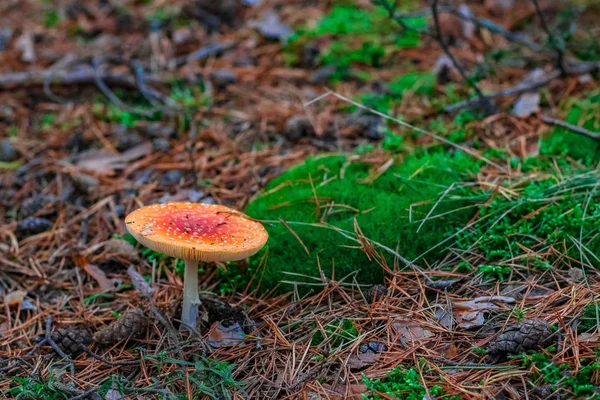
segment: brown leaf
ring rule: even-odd
[[[457,356],[458,352],[457,346],[453,344],[450,344],[447,349],[445,353],[445,358],[447,359],[451,359]]]
[[[502,296],[483,296],[467,301],[453,302],[454,315],[459,327],[466,328],[466,329],[483,325],[485,321],[484,316],[484,311],[493,310],[498,310],[503,309],[496,303],[514,303],[515,301],[514,297]]]
[[[599,337],[597,334],[587,333],[582,333],[578,335],[578,341],[581,342],[589,343],[590,342],[597,342],[599,341]]]
[[[96,266],[89,263],[84,256],[78,255],[73,258],[75,263],[78,267],[83,268],[90,276],[96,280],[100,287],[104,291],[110,291],[115,289],[117,285],[121,283],[119,279],[108,278],[104,272]]]
[[[124,169],[128,163],[151,153],[152,149],[152,145],[149,143],[144,143],[119,154],[114,154],[99,150],[92,150],[82,153],[82,156],[77,165],[80,169],[102,175],[109,175],[113,174],[115,169]]]
[[[352,370],[361,370],[375,363],[379,357],[379,354],[371,352],[362,353],[354,354],[350,355],[347,365]]]
[[[22,290],[17,290],[12,292],[11,292],[5,297],[4,301],[7,305],[12,306],[17,306],[21,304],[24,300],[26,295],[27,295],[27,292]]]
[[[208,338],[210,346],[217,348],[224,346],[234,346],[243,344],[245,336],[243,330],[238,322],[228,327],[223,326],[220,322],[215,322],[211,327]]]
[[[334,386],[325,383],[321,386],[329,392],[327,394],[329,399],[334,400],[359,400],[363,399],[363,394],[367,393],[367,389],[366,385],[362,384],[350,384],[348,388],[347,386],[342,384]]]
[[[404,345],[425,339],[435,336],[432,332],[422,327],[419,323],[412,321],[401,320],[397,320],[392,323],[393,328],[398,332],[400,336],[400,340]]]

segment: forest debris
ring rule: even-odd
[[[71,177],[74,185],[77,189],[83,193],[88,194],[92,194],[98,188],[99,184],[99,180],[93,176],[82,174],[76,174]]]
[[[330,384],[324,383],[322,385],[325,390],[327,390],[327,399],[334,400],[360,400],[364,398],[363,395],[367,393],[368,389],[365,384],[352,384],[348,385],[340,384],[334,386]],[[320,398],[318,395],[314,398]],[[310,400],[310,393],[308,397]]]
[[[489,344],[487,354],[491,362],[497,362],[505,359],[509,355],[513,355],[549,346],[552,341],[553,332],[548,322],[538,319],[523,319],[508,326],[493,340]]]
[[[96,280],[100,287],[102,291],[110,291],[115,289],[117,285],[121,283],[121,281],[117,279],[113,278],[108,278],[104,272],[95,265],[89,263],[86,257],[82,255],[78,255],[73,257],[75,264],[79,267],[84,269],[90,276]]]
[[[388,290],[386,286],[379,284],[375,285],[373,285],[369,290],[366,295],[366,299],[369,304],[372,304],[377,302],[383,299],[388,294]]]
[[[579,334],[577,337],[578,342],[588,343],[593,342],[598,342],[599,340],[599,336],[600,335],[587,332],[586,332]]]
[[[24,300],[26,295],[27,295],[27,291],[21,290],[16,290],[7,294],[4,300],[4,303],[9,306],[17,306],[21,304]]]
[[[17,231],[21,233],[30,234],[36,234],[47,231],[53,227],[53,222],[45,218],[30,217],[20,221],[17,225]]]
[[[399,333],[401,342],[404,346],[408,346],[409,344],[433,337],[434,335],[432,332],[424,328],[418,323],[413,321],[401,320],[396,320],[392,323],[392,327]]]
[[[453,325],[453,316],[451,311],[444,306],[438,304],[434,306],[434,315],[440,324],[441,325],[448,329],[452,329]]]
[[[85,171],[92,172],[103,175],[112,175],[116,169],[124,169],[127,165],[130,162],[145,156],[151,153],[152,149],[151,143],[145,143],[118,154],[113,154],[106,151],[98,150],[90,150],[80,154],[81,158],[77,163],[78,167]]]
[[[17,40],[15,44],[17,48],[21,53],[21,59],[23,62],[30,63],[35,61],[36,57],[33,36],[32,32],[24,32]]]
[[[127,272],[130,277],[132,281],[132,284],[137,292],[139,293],[141,297],[147,299],[151,300],[152,294],[157,290],[151,287],[149,283],[146,281],[142,275],[138,273],[133,265],[130,265]]]
[[[74,327],[67,327],[63,328],[59,328],[51,332],[51,337],[61,350],[62,350],[67,354],[71,356],[76,356],[82,352],[84,348],[90,345],[92,341],[92,337],[87,330]]]
[[[245,335],[243,330],[239,323],[237,322],[227,327],[223,325],[219,320],[212,325],[208,337],[208,342],[211,347],[216,348],[231,346],[242,345],[244,341]]]
[[[271,39],[277,39],[284,40],[291,36],[293,32],[287,25],[281,22],[279,16],[272,9],[267,11],[263,12],[258,20],[252,20],[248,22],[248,26],[255,29],[266,38]]]
[[[454,315],[459,327],[468,329],[469,328],[478,327],[484,325],[484,311],[493,310],[498,310],[503,309],[496,303],[506,303],[508,304],[516,302],[514,298],[506,296],[482,296],[469,301],[463,301],[453,302]]]
[[[364,353],[360,352],[357,354],[352,354],[348,359],[347,364],[351,371],[357,372],[362,370],[372,365],[376,362],[379,357],[379,354],[371,352],[366,352]]]
[[[17,159],[17,153],[13,144],[12,141],[4,139],[6,140],[0,140],[0,162],[11,162]]]
[[[129,309],[118,319],[112,322],[107,326],[93,335],[93,340],[97,343],[104,345],[110,345],[121,341],[125,339],[135,338],[139,338],[145,335],[148,325],[148,320],[142,309]]]
[[[4,51],[7,45],[11,39],[13,34],[13,30],[9,28],[0,28],[0,52]]]
[[[536,112],[539,111],[539,106],[541,99],[540,93],[536,92],[528,92],[521,95],[515,103],[513,107],[513,114],[518,117],[522,118],[527,117]]]

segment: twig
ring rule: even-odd
[[[569,72],[565,63],[565,57],[564,50],[554,34],[550,29],[546,21],[540,6],[539,4],[539,0],[532,0],[534,4],[536,11],[542,27],[548,36],[553,48],[557,54],[557,65],[563,75],[565,75]]]
[[[80,345],[81,350],[95,359],[104,363],[110,366],[120,366],[135,365],[139,364],[140,360],[122,361],[118,361],[114,362],[107,359],[95,353],[88,348],[82,344],[83,345]]]
[[[402,126],[410,129],[414,131],[431,137],[441,142],[456,148],[467,153],[480,160],[496,168],[501,171],[506,173],[507,169],[496,163],[482,156],[472,149],[468,147],[460,145],[424,129],[420,128],[376,110],[368,107],[340,94],[332,91],[329,91],[304,104],[305,107],[330,95],[342,100],[363,110],[368,111],[385,119],[393,121]]]
[[[438,358],[434,358],[434,360],[442,363],[449,366],[462,367],[475,367],[494,368],[498,367],[497,365],[484,363],[468,362],[464,362],[462,363],[453,361],[448,359],[444,357],[436,357]]]
[[[502,36],[509,41],[525,46],[534,51],[540,51],[541,47],[536,43],[529,40],[522,35],[508,31],[500,25],[486,18],[466,14],[453,7],[439,7],[437,11],[441,14],[451,14],[463,20],[471,22],[478,26],[487,30],[493,34]],[[399,23],[404,19],[422,16],[427,16],[433,14],[430,7],[411,12],[403,13],[397,13],[393,8],[390,14],[390,5],[386,0],[380,0],[375,4],[380,4],[390,15],[390,18]],[[404,28],[414,30],[426,34],[430,34],[429,32],[412,28],[404,23]]]
[[[564,121],[552,118],[548,116],[542,116],[542,121],[546,123],[564,128],[569,130],[575,133],[580,134],[586,136],[595,140],[600,140],[600,133],[593,132],[582,127],[568,123]]]
[[[51,336],[51,331],[52,317],[49,315],[46,320],[46,330],[44,338],[30,351],[27,353],[27,357],[31,355],[40,347],[46,344],[50,345],[54,351],[66,360],[69,364],[69,368],[72,376],[76,375],[74,365],[71,359],[56,343]]]
[[[489,99],[484,95],[476,84],[467,76],[466,72],[454,56],[450,50],[442,35],[439,19],[439,15],[438,10],[439,0],[433,0],[431,7],[436,34],[436,38],[445,54],[449,57],[453,65],[458,71],[465,82],[474,89],[481,104],[483,106],[486,113],[492,114],[496,112],[496,108]]]
[[[405,23],[404,18],[409,18],[412,16],[406,16],[396,13],[397,4],[397,0],[393,4],[387,0],[379,0],[374,3],[379,5],[387,11],[390,19],[397,23],[405,31],[413,31],[421,33],[428,35],[433,35],[428,30],[424,29],[419,29],[411,27]]]
[[[530,91],[546,86],[549,82],[562,76],[562,72],[558,69],[546,74],[539,79],[528,81],[521,81],[516,85],[508,88],[493,92],[487,93],[484,95],[488,98],[504,97],[508,96],[521,94]],[[600,62],[583,62],[570,66],[567,71],[569,75],[579,75],[593,72],[600,71]],[[478,98],[461,101],[446,107],[443,111],[447,112],[455,112],[468,107],[478,102]]]
[[[132,107],[126,104],[116,96],[114,92],[110,89],[102,79],[103,73],[105,67],[100,57],[95,57],[93,61],[93,65],[95,70],[94,79],[95,84],[110,101],[122,110],[132,113],[143,115],[149,117],[153,116],[157,110],[153,108],[149,110],[137,108]]]

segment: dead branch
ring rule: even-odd
[[[560,70],[563,76],[567,74],[567,67],[565,63],[565,58],[564,49],[548,25],[542,11],[538,0],[532,0],[534,4],[536,12],[540,21],[541,26],[546,33],[553,48],[557,54],[557,66]]]
[[[548,116],[542,116],[542,121],[548,124],[558,126],[571,131],[578,134],[586,136],[595,140],[600,140],[600,133],[593,132],[582,127],[568,123],[564,121],[552,118]]]
[[[438,10],[439,0],[433,0],[431,7],[434,23],[436,34],[436,38],[445,54],[446,54],[451,61],[453,65],[458,71],[465,82],[476,92],[479,103],[488,114],[492,114],[496,112],[496,108],[489,98],[484,95],[479,88],[467,75],[465,70],[452,53],[448,45],[445,41],[442,35],[439,19],[439,15]]]
[[[503,97],[520,94],[541,88],[563,75],[561,69],[556,69],[546,74],[538,79],[533,79],[529,81],[522,81],[511,87],[493,92],[486,93],[485,96],[489,98]],[[600,62],[582,62],[568,67],[567,72],[568,75],[580,75],[600,71]],[[446,107],[444,111],[449,113],[458,111],[465,108],[471,107],[477,104],[479,98],[473,98],[456,103]]]

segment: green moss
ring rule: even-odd
[[[562,156],[568,156],[578,161],[587,166],[592,166],[600,162],[600,141],[575,133],[560,127],[556,127],[550,135],[541,142],[540,151],[541,155]],[[600,94],[595,94],[584,100],[574,99],[570,99],[567,103],[566,108],[570,110],[566,118],[566,122],[574,125],[581,126],[586,129],[600,133]]]
[[[477,163],[467,156],[459,152],[454,155],[436,153],[407,156],[405,160],[378,173],[378,167],[359,162],[352,162],[342,155],[312,158],[283,174],[268,186],[265,195],[255,200],[248,206],[247,213],[254,218],[276,221],[266,225],[271,237],[264,251],[269,251],[264,273],[260,279],[263,291],[275,287],[283,280],[311,282],[321,284],[319,265],[326,277],[339,279],[355,272],[359,282],[374,283],[383,281],[383,270],[373,259],[369,259],[357,243],[345,237],[336,230],[310,225],[321,221],[354,234],[355,227],[359,227],[366,237],[395,250],[410,261],[451,235],[457,227],[462,226],[473,216],[474,209],[455,211],[467,203],[463,196],[469,189],[454,187],[436,207],[430,218],[419,227],[436,202],[448,187],[467,178],[469,174],[477,170]],[[428,255],[427,261],[433,263],[442,255],[445,247],[441,246]],[[389,267],[393,267],[393,259],[384,251]],[[304,275],[312,278],[286,275],[286,272]],[[287,221],[290,229],[280,223],[279,219]],[[262,253],[252,261],[256,266]]]
[[[484,256],[488,263],[499,264],[509,259],[514,266],[515,259],[525,267],[540,271],[552,267],[557,268],[565,265],[578,267],[583,250],[585,262],[600,268],[600,264],[594,255],[600,253],[600,238],[598,232],[600,217],[600,204],[595,196],[590,196],[589,192],[597,182],[598,174],[593,172],[563,170],[561,180],[556,176],[548,175],[543,179],[529,183],[511,198],[500,195],[490,202],[480,206],[480,220],[473,228],[460,233],[457,248],[474,250]],[[498,265],[481,265],[478,270],[487,278],[505,279],[510,273],[510,268]],[[562,251],[559,252],[547,252],[549,245]],[[582,250],[577,242],[582,239]],[[537,251],[541,254],[532,254]]]
[[[423,385],[423,380],[415,367],[407,368],[400,366],[395,368],[383,379],[369,379],[363,375],[363,381],[369,390],[370,394],[364,396],[366,399],[379,400],[386,398],[390,398],[406,400],[419,400],[441,396],[445,393],[440,385],[434,385],[426,389]],[[452,399],[461,399],[457,395],[449,398]],[[379,393],[386,396],[382,397]]]
[[[285,58],[289,64],[297,64],[303,46],[312,41],[319,38],[332,38],[331,42],[322,49],[319,59],[322,64],[336,66],[343,69],[355,64],[378,66],[390,49],[396,49],[402,47],[416,47],[419,43],[420,35],[415,30],[400,31],[395,23],[389,19],[386,11],[380,7],[374,7],[366,10],[353,5],[338,5],[332,8],[330,12],[318,21],[314,27],[300,27],[289,40],[285,50]],[[416,29],[424,29],[427,25],[424,17],[405,18],[406,25]]]

